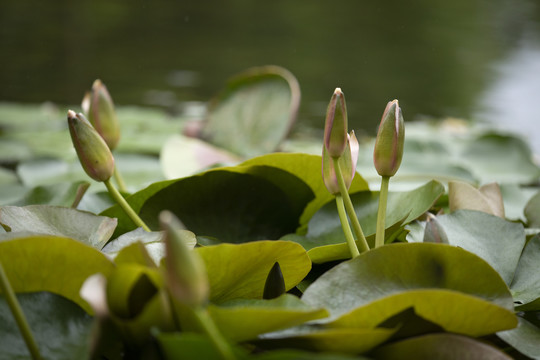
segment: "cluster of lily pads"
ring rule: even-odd
[[[156,133],[146,120],[147,132],[124,131],[123,109],[115,109],[106,87],[97,80],[83,102],[82,113],[70,111],[58,131],[70,142],[70,155],[10,159],[0,174],[0,186],[11,190],[11,198],[0,191],[0,292],[0,359],[412,359],[540,359],[540,171],[524,141],[510,134],[498,133],[453,120],[436,124],[408,122],[406,138],[402,112],[396,99],[385,108],[376,139],[348,134],[346,99],[339,88],[333,93],[327,111],[324,138],[308,140],[288,137],[300,100],[298,84],[290,72],[274,66],[250,70],[234,79],[209,108],[205,121],[182,121],[192,137],[179,134],[181,126],[171,120],[156,121]],[[6,113],[16,114],[10,104],[0,108],[0,138],[36,154],[40,150],[26,146],[24,133]],[[130,180],[129,171],[122,172],[122,161],[141,153],[150,159],[150,170],[161,174],[144,185]],[[45,177],[49,183],[39,183],[30,174],[62,162],[78,165],[77,175],[68,170],[65,177]],[[122,142],[135,144],[139,135],[146,150],[123,148]],[[79,163],[94,183],[83,180]],[[264,127],[277,120],[273,130]]]

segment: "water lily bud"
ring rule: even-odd
[[[75,148],[81,164],[86,173],[94,180],[102,182],[107,180],[112,176],[114,169],[114,158],[109,148],[103,139],[81,113],[77,114],[70,109],[67,116],[69,129],[73,144]]]
[[[336,88],[328,106],[325,123],[324,142],[325,147],[330,157],[337,158],[343,154],[347,145],[347,112],[344,94],[343,93],[340,88]]]
[[[87,115],[90,122],[97,131],[105,140],[105,141],[111,150],[115,149],[119,141],[120,135],[120,130],[115,111],[112,99],[105,85],[99,79],[94,81],[91,92],[87,92],[82,102],[82,106],[83,110]]]
[[[180,302],[186,305],[193,306],[198,306],[207,302],[209,294],[209,284],[205,265],[201,257],[187,245],[195,235],[188,231],[182,229],[182,225],[178,219],[169,211],[163,211],[160,215],[160,223],[165,232],[164,238],[166,249],[166,264],[167,270],[166,277],[168,287],[173,297]]]
[[[379,175],[384,176],[393,176],[397,171],[402,161],[404,142],[404,122],[401,110],[397,99],[388,103],[382,117],[377,136],[374,151],[374,161],[375,167]]]
[[[346,188],[349,189],[355,174],[359,151],[359,144],[353,130],[351,133],[347,135],[347,146],[342,156],[338,159],[344,180]],[[323,180],[329,192],[335,195],[340,193],[339,185],[338,183],[333,160],[328,153],[325,146],[323,146],[322,163],[322,172]]]

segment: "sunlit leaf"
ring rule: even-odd
[[[201,256],[205,262],[210,283],[210,296],[211,301],[218,303],[237,298],[250,299],[261,299],[262,297],[267,276],[275,262],[279,262],[284,278],[286,290],[290,289],[300,282],[311,269],[311,262],[304,249],[299,245],[291,242],[281,241],[256,241],[242,244],[223,244],[199,248],[195,249]]]
[[[80,296],[79,291],[86,278],[95,273],[99,272],[107,275],[114,269],[114,264],[102,253],[98,250],[73,239],[51,236],[32,236],[12,240],[0,241],[0,258],[11,284],[16,292],[29,292],[48,291],[63,296],[79,305],[86,311],[91,313],[90,307]]]
[[[484,299],[510,311],[514,309],[513,302],[510,292],[498,273],[479,257],[460,248],[443,244],[427,243],[399,243],[384,246],[364,253],[352,260],[339,264],[321,276],[304,292],[302,299],[308,304],[327,308],[334,319],[352,310],[388,296],[414,290],[430,289],[451,290]]]
[[[293,295],[286,294],[271,300],[233,300],[220,305],[221,306],[210,305],[208,310],[211,316],[220,330],[226,337],[232,341],[238,342],[256,338],[257,335],[290,327],[312,320],[325,317],[329,314],[323,309],[312,308]]]

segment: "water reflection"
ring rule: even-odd
[[[277,0],[265,3],[246,0],[171,1],[165,0],[120,2],[99,0],[41,2],[37,1],[3,0],[0,13],[3,62],[0,68],[0,100],[37,102],[48,101],[76,104],[95,78],[103,78],[119,104],[152,104],[171,108],[184,101],[205,101],[217,92],[228,77],[250,66],[272,64],[284,66],[296,75],[302,87],[303,97],[300,120],[321,127],[325,106],[335,87],[340,87],[346,92],[352,126],[373,134],[387,100],[399,98],[407,120],[427,116],[487,117],[514,124],[517,117],[535,119],[532,107],[524,114],[523,95],[513,97],[514,82],[520,81],[520,88],[531,87],[529,95],[538,87],[537,68],[540,9],[536,2],[524,0],[383,1],[377,2],[342,0],[334,2]],[[531,35],[528,42],[522,42],[526,33]],[[528,75],[524,75],[526,63],[529,67]]]

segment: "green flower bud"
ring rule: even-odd
[[[340,88],[336,88],[328,106],[325,123],[324,142],[325,147],[330,157],[337,158],[341,156],[345,150],[347,143],[347,112],[344,94],[342,92]]]
[[[120,135],[120,130],[115,111],[112,99],[105,85],[99,79],[94,81],[91,92],[87,92],[82,102],[82,107],[90,122],[96,130],[105,140],[105,141],[111,150],[115,149],[119,141]]]
[[[86,173],[94,180],[102,182],[107,180],[112,176],[114,169],[114,158],[109,148],[103,139],[81,113],[77,114],[70,109],[67,116],[69,129],[73,144],[75,148],[81,164]]]
[[[343,155],[338,159],[347,190],[349,189],[355,174],[359,151],[359,144],[353,130],[351,133],[347,135],[347,145]],[[323,180],[329,192],[335,195],[340,193],[339,186],[334,166],[333,160],[328,153],[325,146],[323,146],[322,163],[322,172]]]
[[[283,275],[280,266],[278,262],[275,262],[268,275],[266,280],[264,289],[263,294],[263,299],[272,299],[276,298],[280,296],[286,292],[286,288]]]
[[[377,136],[374,151],[374,161],[375,167],[379,175],[384,176],[394,176],[398,169],[402,161],[404,142],[404,122],[401,110],[397,99],[388,103],[382,117]]]
[[[160,223],[165,232],[164,238],[166,249],[166,279],[169,290],[171,294],[175,299],[184,304],[190,306],[198,306],[207,302],[209,294],[209,284],[205,265],[201,257],[187,245],[195,235],[191,232],[182,229],[182,225],[178,219],[169,211],[163,211],[160,215]]]

